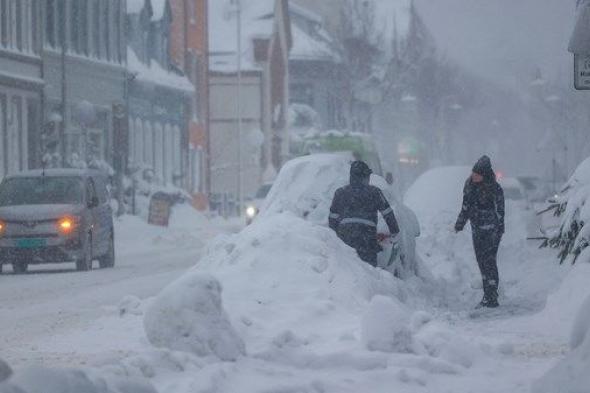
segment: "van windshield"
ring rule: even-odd
[[[5,180],[0,186],[0,206],[34,205],[75,204],[81,204],[83,199],[82,184],[81,177],[31,177],[13,178]]]

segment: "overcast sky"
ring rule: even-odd
[[[575,0],[415,0],[420,12],[436,37],[439,48],[470,70],[506,85],[514,86],[530,78],[536,68],[540,68],[548,78],[561,78],[561,82],[567,82],[571,77],[571,56],[567,51],[567,44],[573,27],[575,10]],[[396,4],[396,8],[408,0],[378,0],[386,4]]]

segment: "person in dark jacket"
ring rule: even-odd
[[[484,295],[478,307],[498,307],[498,293],[499,277],[497,265],[497,255],[501,239],[504,233],[505,202],[503,189],[498,183],[489,157],[483,156],[477,162],[473,168],[471,177],[466,181],[463,194],[463,205],[455,226],[455,232],[462,231],[467,222],[471,222],[473,243],[478,264],[482,276]]]
[[[382,214],[388,226],[391,235],[396,236],[399,232],[399,227],[393,210],[379,188],[369,185],[370,176],[372,172],[368,165],[362,161],[356,161],[351,164],[350,175],[350,184],[337,190],[334,196],[330,210],[329,225],[346,244],[355,249],[362,260],[376,267],[377,263],[377,255],[381,248],[377,241],[377,233],[378,211]]]

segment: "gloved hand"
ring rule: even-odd
[[[462,231],[463,230],[463,226],[462,226],[458,223],[456,223],[454,229],[455,232],[458,233]]]

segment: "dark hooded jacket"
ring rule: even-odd
[[[334,196],[330,210],[329,225],[345,243],[354,248],[364,247],[367,243],[378,249],[376,234],[378,215],[378,211],[382,214],[392,235],[399,233],[399,227],[392,208],[379,188],[369,185],[371,170],[364,162],[356,161],[351,165],[350,184],[337,190]]]
[[[482,175],[484,179],[482,183],[475,183],[468,177],[464,187],[462,208],[455,226],[456,230],[462,230],[469,220],[474,230],[495,230],[501,234],[504,234],[504,227],[505,205],[503,190],[497,181],[489,157],[484,156],[478,160],[473,168],[473,172]]]

